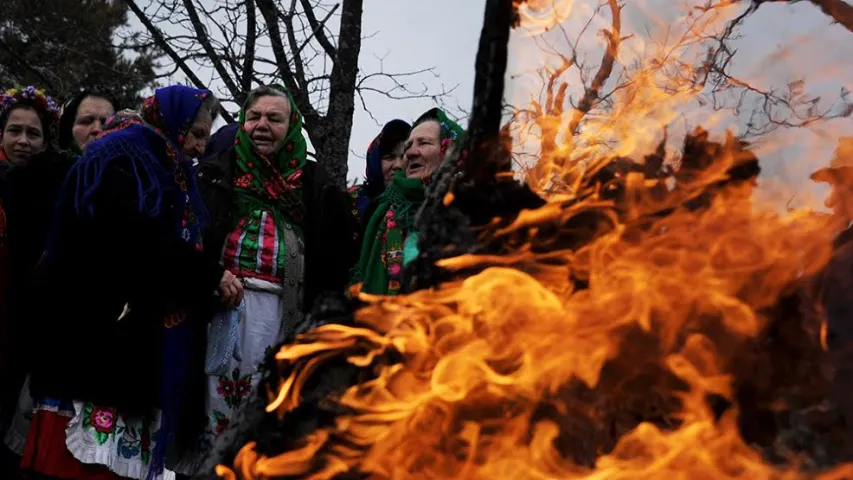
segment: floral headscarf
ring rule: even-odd
[[[241,216],[247,216],[257,210],[269,210],[281,226],[285,221],[299,224],[303,221],[304,207],[302,200],[302,191],[301,176],[307,160],[307,143],[302,132],[302,117],[292,96],[283,86],[273,85],[272,87],[286,94],[291,110],[288,131],[280,149],[271,156],[267,156],[261,153],[244,128],[247,105],[242,108],[239,115],[240,128],[237,133],[236,144],[236,161],[234,189],[238,199],[238,209]]]
[[[443,160],[451,148],[458,148],[464,137],[464,129],[457,123],[449,118],[445,112],[438,108],[433,108],[420,116],[414,124],[413,128],[427,121],[435,121],[440,125],[441,159]]]

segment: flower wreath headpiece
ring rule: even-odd
[[[32,86],[28,86],[9,89],[0,96],[0,114],[11,108],[14,104],[26,101],[32,102],[37,108],[47,112],[53,122],[58,122],[60,118],[61,112],[53,98],[46,94],[43,89],[37,89]]]

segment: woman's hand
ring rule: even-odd
[[[226,270],[223,275],[218,288],[223,304],[227,308],[233,308],[240,304],[242,300],[244,292],[243,285],[241,281],[229,271]]]

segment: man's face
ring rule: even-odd
[[[425,179],[429,177],[439,165],[441,161],[440,128],[439,123],[435,121],[427,121],[416,126],[411,132],[405,148],[406,174],[407,178],[418,178]]]

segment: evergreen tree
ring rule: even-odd
[[[3,0],[3,12],[0,16],[0,88],[5,89],[17,84],[26,85],[30,84],[46,88],[50,94],[64,101],[84,87],[98,85],[112,89],[125,107],[133,107],[138,103],[140,90],[154,85],[157,53],[153,49],[141,47],[125,57],[122,49],[117,46],[116,32],[128,23],[127,8],[125,2],[109,0]]]

